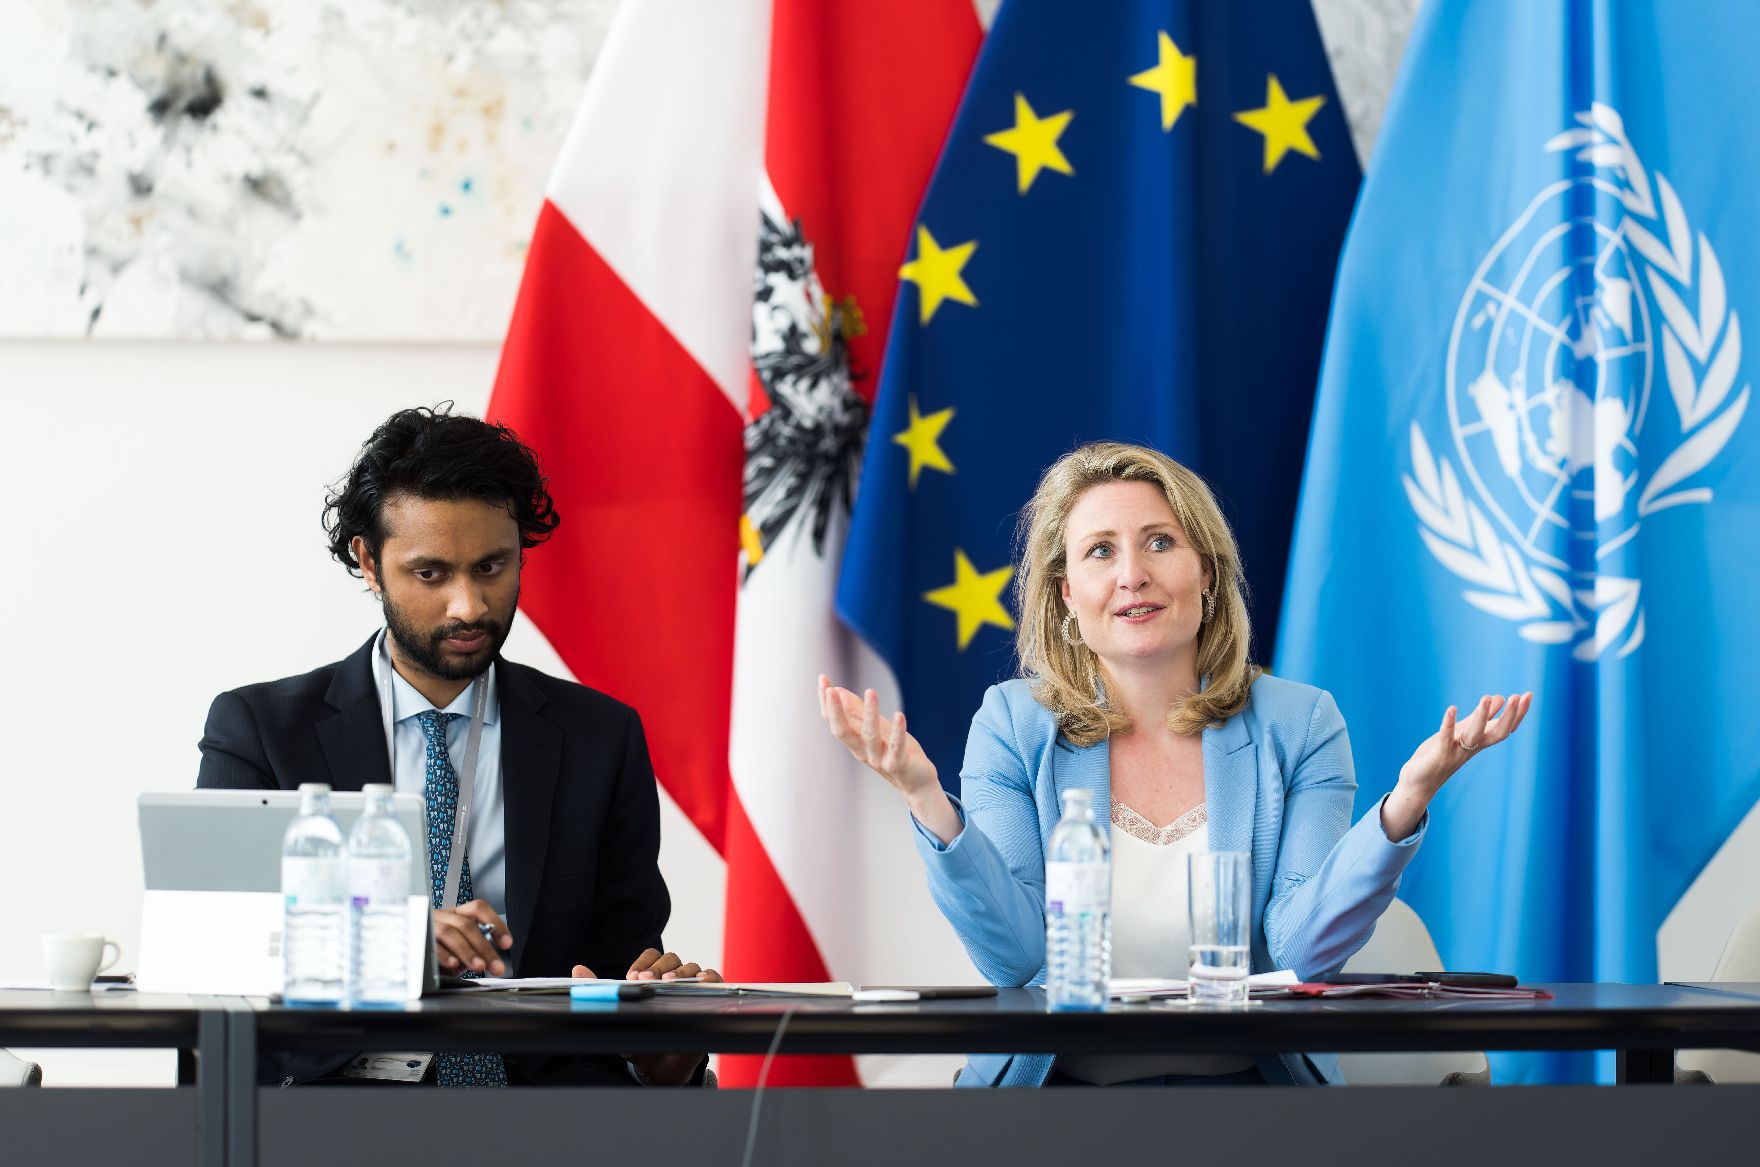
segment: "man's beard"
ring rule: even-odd
[[[389,632],[402,656],[409,662],[424,672],[439,679],[452,681],[471,680],[485,672],[500,651],[510,631],[513,613],[517,611],[517,592],[507,622],[485,618],[473,623],[454,622],[425,633],[411,622],[385,592],[383,596],[383,610]],[[484,633],[489,637],[483,646],[468,656],[447,658],[442,643],[449,638],[476,634]]]

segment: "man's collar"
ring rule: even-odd
[[[390,665],[388,635],[381,633],[380,651],[386,654],[386,663],[391,682],[392,706],[392,723],[397,723],[434,708],[434,704],[419,692]],[[476,685],[483,684],[487,686],[484,716],[484,725],[496,725],[499,718],[499,704],[496,680],[497,669],[493,663],[485,672],[465,687],[444,711],[468,718],[472,711]]]

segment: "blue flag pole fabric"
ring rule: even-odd
[[[1017,516],[1047,465],[1082,442],[1109,439],[1152,444],[1209,477],[1237,529],[1254,595],[1260,652],[1274,628],[1331,282],[1360,174],[1308,0],[1234,3],[1008,0],[987,39],[917,220],[905,262],[840,582],[837,611],[894,669],[912,730],[953,789],[971,720],[987,686],[1014,673],[1011,557]]]
[[[1456,777],[1434,803],[1428,837],[1400,892],[1425,918],[1448,967],[1510,971],[1529,981],[1653,981],[1658,926],[1760,794],[1760,604],[1760,468],[1741,318],[1760,309],[1760,142],[1736,132],[1760,98],[1752,70],[1760,7],[1711,0],[1431,2],[1421,12],[1342,259],[1293,549],[1278,671],[1331,689],[1349,723],[1360,777],[1359,810],[1383,791],[1447,704],[1533,687],[1534,709],[1519,734]],[[1493,1060],[1497,1079],[1557,1080],[1590,1074],[1586,1058],[1515,1059]]]

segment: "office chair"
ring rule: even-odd
[[[1340,1068],[1346,1085],[1490,1085],[1489,1065],[1482,1052],[1350,1053],[1340,1054]],[[1396,898],[1382,915],[1369,942],[1346,963],[1342,972],[1408,973],[1442,969],[1441,959],[1425,924],[1410,906]]]
[[[1760,1083],[1760,1054],[1729,1050],[1694,1050],[1681,1052],[1677,1057],[1677,1081],[1692,1083]],[[1712,973],[1712,981],[1737,982],[1760,982],[1760,905],[1756,905],[1737,922]]]
[[[37,1063],[23,1061],[6,1050],[0,1049],[0,1088],[24,1086],[41,1086],[41,1067]]]

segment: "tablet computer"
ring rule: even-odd
[[[136,985],[145,992],[265,996],[278,995],[282,986],[280,861],[283,835],[300,807],[298,791],[202,790],[140,794],[137,802],[145,889]],[[417,794],[396,794],[393,809],[412,841],[409,929],[411,997],[438,986],[433,953],[423,801]],[[337,791],[331,795],[332,812],[345,838],[364,808],[364,794]]]

